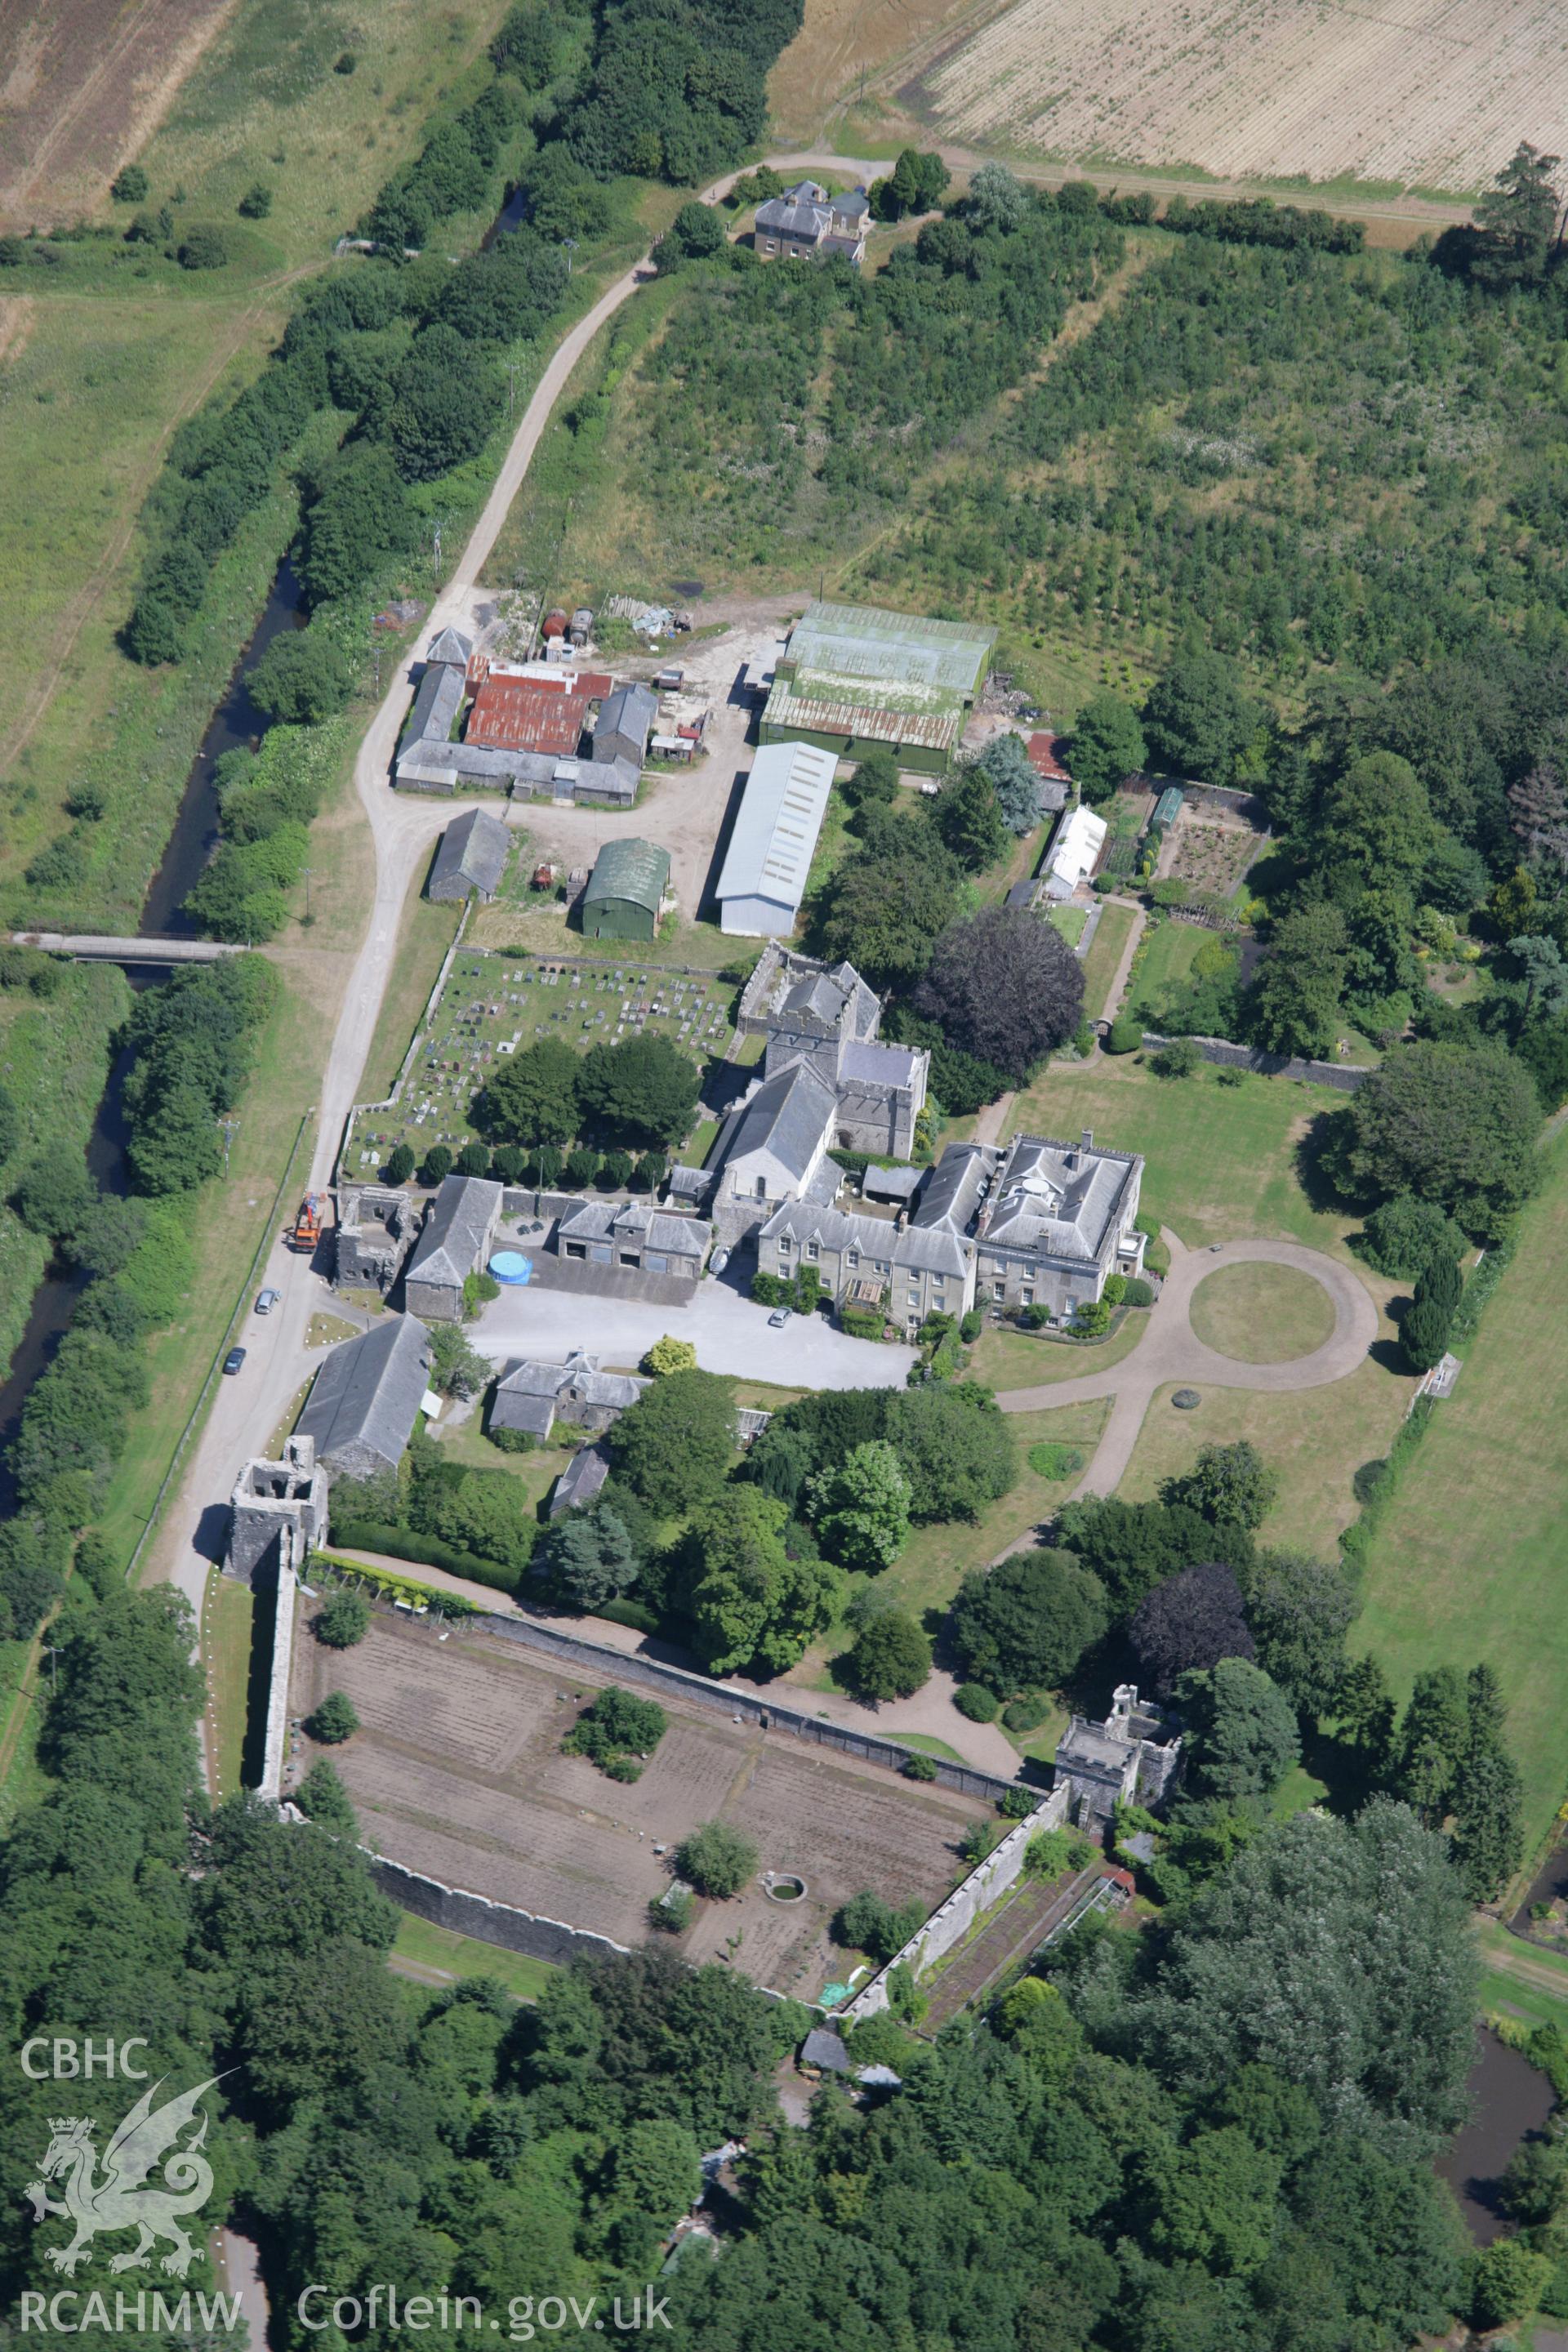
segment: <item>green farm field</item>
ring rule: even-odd
[[[1486,1308],[1452,1397],[1436,1406],[1431,1424],[1377,1523],[1366,1570],[1363,1612],[1353,1636],[1357,1647],[1378,1654],[1402,1695],[1419,1669],[1450,1662],[1464,1671],[1481,1659],[1496,1666],[1508,1703],[1510,1740],[1525,1779],[1527,1836],[1537,1839],[1568,1790],[1568,1610],[1564,1606],[1564,1525],[1568,1523],[1568,1452],[1563,1440],[1568,1405],[1568,1135],[1560,1129],[1547,1155],[1547,1181],[1521,1219],[1517,1253]]]
[[[94,871],[74,894],[78,918],[123,923],[157,861],[185,770],[294,527],[294,499],[280,496],[247,518],[218,564],[188,656],[174,670],[143,671],[121,654],[115,636],[130,608],[143,550],[139,518],[174,428],[216,391],[237,392],[255,374],[285,324],[299,279],[331,266],[331,245],[423,136],[432,103],[461,87],[503,12],[503,0],[455,0],[437,16],[408,0],[374,0],[351,10],[339,0],[240,0],[139,160],[149,175],[151,205],[167,205],[177,234],[194,223],[221,225],[231,251],[226,268],[187,272],[152,248],[123,244],[129,210],[102,200],[95,218],[110,241],[47,247],[48,268],[34,257],[0,270],[0,541],[7,573],[7,658],[0,682],[0,888],[25,918],[22,869],[60,830],[68,793],[94,755],[142,787],[114,800],[96,831]],[[258,181],[272,189],[272,211],[258,224],[237,217],[238,195]],[[331,70],[346,52],[360,61],[353,75]]]

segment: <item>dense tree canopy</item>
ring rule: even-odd
[[[1471,1233],[1486,1237],[1524,1197],[1532,1180],[1539,1104],[1530,1080],[1519,1065],[1496,1045],[1425,1042],[1395,1046],[1352,1097],[1342,1121],[1335,1159],[1350,1184],[1372,1198],[1409,1192],[1438,1206]]]
[[[1058,1688],[1073,1674],[1085,1652],[1102,1636],[1108,1621],[1103,1590],[1098,1578],[1062,1553],[1042,1549],[1011,1554],[989,1570],[972,1573],[963,1580],[953,1605],[953,1641],[968,1675],[1004,1696],[1032,1688]]]
[[[1024,1083],[1047,1052],[1074,1034],[1082,1013],[1083,969],[1058,929],[1024,910],[992,906],[948,929],[940,938],[914,999],[917,1012],[935,1021],[957,1047],[1003,1070],[1014,1082]]]

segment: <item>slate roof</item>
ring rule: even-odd
[[[736,1109],[734,1123],[722,1155],[725,1165],[757,1151],[768,1151],[797,1181],[805,1176],[836,1116],[837,1096],[807,1062],[794,1061],[763,1084]]]
[[[396,761],[399,782],[430,782],[447,786],[454,778],[472,778],[477,784],[505,791],[514,781],[531,789],[552,784],[565,763],[555,754],[509,751],[488,745],[447,740],[444,730],[438,739],[416,741],[409,734]],[[629,801],[634,797],[638,781],[637,765],[622,756],[607,762],[576,760],[571,762],[575,794]]]
[[[1137,1163],[1134,1155],[1100,1151],[1056,1139],[1022,1136],[1016,1139],[993,1192],[991,1213],[982,1236],[984,1243],[1091,1263],[1098,1260],[1107,1232],[1115,1222],[1121,1198]]]
[[[862,1181],[863,1190],[868,1197],[908,1202],[920,1188],[927,1171],[911,1165],[899,1165],[889,1167],[871,1165],[866,1169]]]
[[[802,2064],[837,2073],[849,2073],[849,2060],[847,2047],[839,2032],[830,2027],[819,2026],[813,2029],[805,2039],[799,2054]]]
[[[445,743],[463,697],[465,680],[463,670],[445,664],[430,664],[423,672],[402,740],[407,746],[434,740]]]
[[[913,1084],[920,1059],[920,1051],[905,1046],[854,1039],[842,1049],[839,1064],[839,1078],[880,1086],[906,1087]]]
[[[600,1371],[597,1358],[578,1350],[563,1362],[523,1360],[512,1364],[497,1385],[497,1395],[556,1399],[570,1386],[584,1402],[608,1410],[624,1411],[637,1401],[646,1383],[633,1376]]]
[[[444,832],[435,858],[426,895],[434,899],[465,895],[470,888],[492,896],[499,886],[511,843],[511,835],[503,822],[484,810],[471,810],[458,817]]]
[[[455,627],[448,625],[431,642],[426,656],[427,662],[454,665],[466,669],[474,649],[472,641]]]
[[[800,906],[837,764],[832,751],[802,742],[768,745],[757,752],[743,793],[716,894],[721,900],[758,897],[792,908]]]
[[[468,1276],[476,1270],[500,1213],[502,1187],[497,1181],[452,1175],[443,1179],[431,1213],[420,1235],[406,1269],[405,1280],[460,1286]]]
[[[601,735],[620,734],[644,747],[658,714],[658,698],[647,685],[633,682],[616,688],[604,700],[594,729],[595,742]]]
[[[696,1258],[700,1263],[710,1241],[710,1227],[702,1221],[685,1215],[671,1215],[641,1203],[589,1202],[560,1220],[557,1240],[633,1242],[655,1252]]]
[[[784,1203],[759,1230],[758,1243],[787,1234],[799,1245],[812,1239],[836,1253],[856,1248],[862,1256],[892,1264],[896,1268],[964,1275],[968,1261],[964,1244],[956,1234],[941,1227],[926,1228],[912,1223],[902,1230],[884,1220],[847,1213],[805,1200]]]
[[[366,1447],[395,1467],[408,1444],[428,1381],[432,1359],[427,1328],[413,1316],[387,1316],[359,1338],[335,1348],[321,1366],[294,1434],[314,1439],[318,1459],[327,1462],[354,1444]]]
[[[609,1475],[610,1465],[608,1454],[598,1444],[580,1448],[557,1481],[550,1507],[550,1516],[552,1520],[569,1509],[582,1507],[592,1501]]]
[[[626,900],[645,908],[657,919],[670,870],[670,853],[659,845],[634,836],[607,842],[599,851],[584,898],[584,908],[608,899]]]
[[[787,1015],[805,1013],[830,1027],[838,1024],[854,1038],[872,1035],[880,1017],[880,1000],[847,960],[833,967],[815,967],[792,953],[784,963],[779,985],[767,1010],[770,1021],[781,1021]]]
[[[995,1163],[994,1154],[982,1145],[963,1144],[949,1146],[931,1173],[911,1221],[918,1227],[943,1227],[956,1234],[965,1233],[973,1218],[986,1177]]]

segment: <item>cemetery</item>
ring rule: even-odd
[[[349,1178],[371,1178],[398,1144],[406,1144],[419,1162],[437,1144],[457,1153],[478,1137],[470,1116],[473,1097],[503,1060],[545,1036],[558,1037],[579,1052],[638,1034],[664,1034],[702,1064],[723,1056],[732,1034],[734,988],[718,976],[626,961],[536,958],[509,950],[460,950],[393,1097],[386,1103],[361,1107],[344,1151],[342,1172]]]

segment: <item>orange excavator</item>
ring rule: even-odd
[[[292,1233],[289,1237],[289,1245],[299,1251],[312,1251],[320,1240],[321,1233],[321,1199],[318,1193],[309,1193],[302,1200]]]

